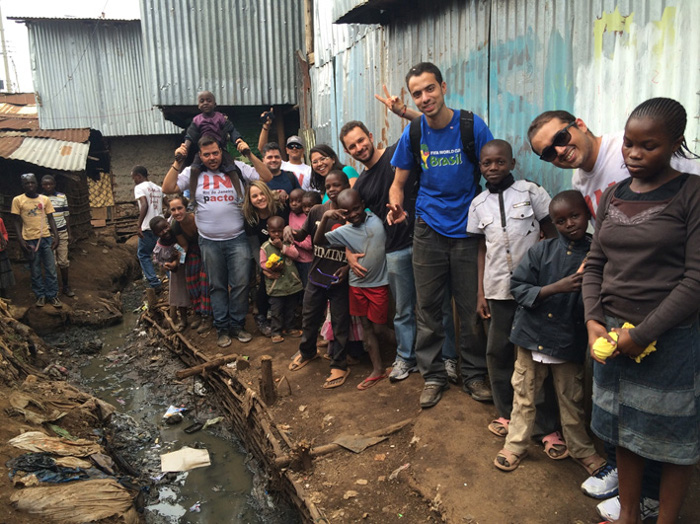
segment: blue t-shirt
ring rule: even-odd
[[[290,172],[282,170],[278,175],[273,177],[267,184],[270,190],[274,191],[280,189],[285,191],[289,195],[293,189],[302,188],[299,184],[298,180],[294,174]]]
[[[422,170],[416,205],[416,216],[421,218],[434,230],[444,236],[455,238],[465,238],[469,206],[477,191],[474,174],[474,167],[463,152],[459,121],[461,111],[453,109],[454,115],[449,124],[441,129],[433,129],[428,126],[425,117],[421,117],[421,143]],[[391,164],[398,168],[410,170],[415,164],[409,137],[410,126],[406,126],[397,146]],[[474,114],[474,134],[477,159],[482,146],[494,138],[483,120]]]
[[[383,286],[388,284],[388,274],[385,249],[386,237],[382,220],[372,213],[368,211],[365,222],[356,226],[349,223],[325,233],[326,238],[330,244],[347,246],[353,253],[365,253],[363,257],[359,258],[358,262],[368,270],[364,278],[358,277],[354,272],[350,271],[349,276],[349,286],[366,288]]]

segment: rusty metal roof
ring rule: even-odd
[[[43,138],[24,137],[20,145],[6,158],[13,160],[20,160],[48,168],[69,171],[81,171],[85,169],[90,143],[79,143]]]
[[[20,136],[0,136],[0,157],[5,158],[10,158],[10,155],[21,145],[25,138],[26,137]]]
[[[33,93],[0,93],[0,103],[6,103],[16,105],[35,105],[35,97]]]
[[[20,118],[12,117],[6,118],[0,115],[0,130],[6,130],[23,131],[36,130],[39,126],[37,117],[31,118]]]

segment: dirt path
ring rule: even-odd
[[[578,487],[588,474],[571,459],[556,461],[548,459],[539,445],[532,443],[529,456],[515,473],[502,473],[491,464],[503,441],[489,433],[485,426],[494,416],[492,405],[475,402],[454,385],[435,408],[421,411],[417,402],[424,382],[417,373],[394,385],[385,379],[368,391],[358,391],[355,386],[372,370],[368,360],[353,366],[347,384],[329,392],[320,387],[328,373],[328,360],[317,359],[298,372],[290,372],[286,367],[297,348],[298,340],[290,339],[276,346],[258,335],[247,345],[235,343],[224,352],[215,346],[215,334],[203,337],[185,332],[191,341],[208,355],[232,352],[249,356],[251,367],[238,374],[239,379],[257,392],[260,373],[260,356],[272,355],[274,378],[288,381],[291,395],[279,399],[271,409],[278,426],[286,428],[292,440],[314,447],[325,445],[344,434],[365,434],[409,418],[415,418],[414,422],[388,439],[357,454],[342,450],[314,459],[312,469],[299,473],[310,496],[332,522],[418,522],[442,520],[455,523],[550,522],[593,523],[601,521],[594,510],[598,501],[584,496]],[[691,495],[687,499],[679,522],[695,523],[700,515],[700,501]],[[690,494],[700,492],[700,470],[695,470]],[[385,348],[384,361],[391,362],[391,349]],[[391,480],[392,473],[402,466],[406,467]]]

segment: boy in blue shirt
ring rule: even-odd
[[[583,403],[583,365],[587,348],[587,333],[584,321],[581,287],[583,274],[582,268],[591,243],[586,231],[590,215],[584,198],[578,191],[570,190],[557,194],[550,203],[550,215],[559,234],[558,238],[548,239],[534,245],[527,253],[511,277],[511,291],[518,304],[510,340],[517,346],[517,357],[512,382],[514,391],[513,408],[505,444],[494,461],[495,467],[503,471],[515,470],[526,455],[535,420],[535,399],[547,375],[552,374],[559,406],[562,429],[570,455],[592,474],[605,466],[606,461],[598,455],[587,432]]]
[[[360,390],[368,389],[387,376],[383,367],[379,350],[378,337],[386,335],[386,324],[388,316],[389,292],[385,250],[386,238],[383,223],[376,215],[365,211],[365,205],[357,191],[353,189],[345,189],[337,197],[339,209],[330,210],[325,213],[341,215],[348,223],[325,233],[327,241],[332,244],[345,246],[353,252],[366,254],[360,259],[367,271],[361,278],[352,271],[349,275],[350,294],[349,292],[350,314],[361,318],[364,335],[364,342],[373,366],[372,373],[356,387]]]

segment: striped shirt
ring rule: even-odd
[[[53,215],[56,225],[58,231],[62,231],[67,230],[67,226],[66,217],[70,216],[67,198],[65,194],[57,192],[53,195],[47,195],[51,201],[54,208],[54,212]]]

